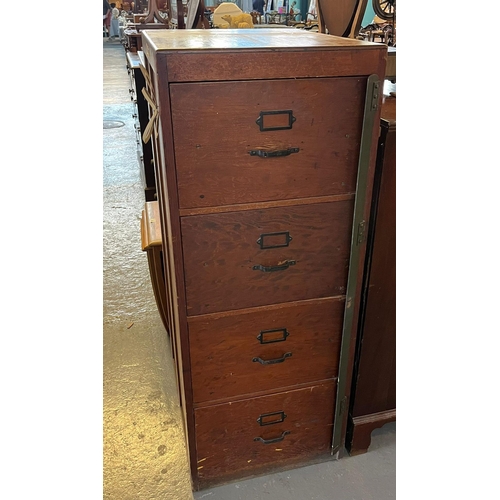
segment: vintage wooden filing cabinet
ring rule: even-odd
[[[142,34],[152,123],[159,213],[161,217],[169,328],[174,338],[180,390],[194,489],[201,489],[217,483],[320,461],[342,453],[344,444],[368,219],[376,153],[383,77],[388,49],[383,45],[296,30],[145,30]]]

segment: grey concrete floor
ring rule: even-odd
[[[124,125],[114,128],[103,128],[103,261],[104,404],[103,483],[105,500],[250,500],[390,500],[396,497],[396,450],[395,422],[373,432],[371,447],[366,454],[350,457],[346,454],[342,459],[246,480],[192,493],[169,341],[160,319],[153,296],[146,256],[141,250],[140,219],[144,198],[137,158],[133,115],[134,107],[130,99],[125,52],[121,43],[103,41],[103,123]]]

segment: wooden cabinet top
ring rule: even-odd
[[[279,30],[268,28],[248,30],[234,29],[212,30],[199,29],[195,30],[145,30],[141,33],[147,36],[156,52],[165,51],[192,50],[201,50],[206,51],[210,50],[245,49],[254,50],[259,49],[264,50],[287,49],[285,50],[328,48],[351,48],[375,49],[380,48],[380,44],[294,29],[283,29]]]
[[[210,81],[273,78],[299,78],[329,76],[356,76],[376,73],[383,76],[387,57],[387,48],[384,44],[368,42],[294,29],[263,29],[248,30],[237,29],[189,30],[146,30],[142,32],[142,50],[155,72],[161,71],[166,65],[169,82],[191,81]],[[335,51],[335,57],[325,57],[325,51]],[[358,54],[353,58],[353,51]]]

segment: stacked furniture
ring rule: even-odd
[[[163,250],[168,327],[173,339],[194,489],[254,475],[338,457],[344,447],[355,346],[377,146],[380,105],[387,50],[386,46],[298,30],[261,29],[257,30],[144,30],[142,36],[150,119]]]

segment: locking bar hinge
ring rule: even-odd
[[[375,111],[378,107],[379,99],[379,95],[380,83],[381,82],[377,81],[372,84],[372,98],[371,109]]]
[[[366,236],[366,223],[363,219],[358,225],[356,242],[358,246],[359,245],[365,242]]]

